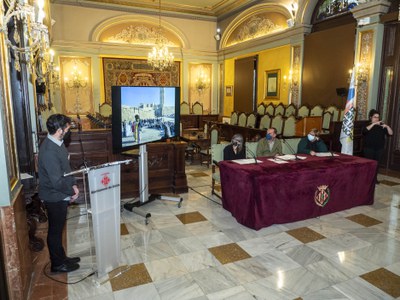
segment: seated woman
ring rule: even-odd
[[[224,160],[228,160],[245,159],[246,157],[246,152],[244,144],[243,137],[241,134],[236,134],[232,137],[231,142],[232,143],[228,145],[224,148],[223,153],[223,158]]]
[[[316,153],[321,152],[326,152],[329,150],[328,149],[324,142],[319,137],[320,133],[318,129],[314,128],[308,133],[308,135],[307,136],[302,138],[299,143],[297,153],[300,154],[305,154],[316,155]]]

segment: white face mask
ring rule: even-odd
[[[310,142],[314,141],[315,137],[314,135],[310,134],[308,134],[307,137]]]

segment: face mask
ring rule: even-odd
[[[315,137],[314,135],[308,134],[307,137],[310,142],[314,141]]]
[[[64,140],[68,140],[70,138],[71,132],[70,131],[64,132],[64,130],[62,136],[61,134],[61,139]]]
[[[267,132],[266,138],[267,140],[271,140],[272,139],[272,135],[268,133]]]

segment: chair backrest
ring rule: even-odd
[[[304,105],[302,106],[298,109],[297,116],[300,117],[308,117],[310,113],[310,110],[308,106]]]
[[[310,116],[322,116],[323,112],[323,108],[319,105],[315,105],[311,110],[310,112]]]
[[[274,116],[277,116],[279,114],[283,116],[285,112],[285,108],[283,104],[281,103],[279,103],[275,108],[274,112]]]
[[[246,113],[243,112],[239,114],[238,121],[238,125],[244,127],[246,126],[247,121],[247,117]]]
[[[220,129],[216,126],[215,125],[210,128],[210,143],[211,145],[220,143],[219,142],[220,136]]]
[[[262,117],[260,120],[259,129],[266,129],[270,128],[271,122],[271,116],[268,114],[267,114],[263,116]]]
[[[329,133],[330,125],[331,120],[332,122],[333,117],[333,113],[329,111],[325,111],[323,114],[322,119],[322,129],[324,132],[328,131]]]
[[[236,112],[232,112],[230,120],[230,125],[237,125],[238,123],[238,113]]]
[[[338,121],[339,117],[339,110],[336,106],[332,105],[328,107],[324,110],[324,112],[328,111],[332,113],[333,115],[332,117],[332,121]]]
[[[257,120],[256,114],[252,113],[251,113],[247,116],[247,120],[246,127],[253,128],[255,128],[256,124],[256,120]]]
[[[214,160],[216,162],[219,162],[223,160],[223,151],[227,144],[211,144],[211,163],[214,164]]]
[[[246,151],[246,158],[254,158],[255,155],[256,157],[256,154],[258,142],[247,142],[245,143]]]
[[[264,115],[265,113],[265,108],[266,110],[264,103],[262,103],[258,105],[257,108],[257,113],[260,115]]]
[[[281,134],[282,133],[283,125],[283,119],[282,115],[276,115],[278,116],[274,116],[271,123],[271,127],[272,127],[276,128],[277,132],[277,134]]]
[[[267,113],[271,116],[275,115],[274,114],[275,108],[273,104],[271,103],[267,105],[265,110],[265,114],[267,114]]]
[[[282,140],[282,150],[283,154],[292,154],[297,153],[297,150],[298,144],[301,139],[302,138],[287,138],[289,139],[285,139],[284,142]],[[290,147],[288,145],[289,143]],[[289,148],[291,147],[292,149]]]
[[[203,113],[203,105],[197,101],[193,104],[192,109],[193,114],[200,115],[204,114]]]
[[[283,116],[287,117],[292,116],[290,115],[296,116],[296,106],[292,103],[293,104],[289,104],[286,108],[285,111],[285,115]]]
[[[292,115],[290,116],[284,120],[283,135],[283,136],[288,137],[295,136],[296,119],[294,115]]]
[[[183,101],[180,106],[180,114],[185,115],[191,114],[190,113],[190,107],[188,103],[184,101]]]
[[[104,103],[99,106],[99,112],[101,116],[105,117],[109,117],[112,113],[112,107],[111,105],[107,103]]]

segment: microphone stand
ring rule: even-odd
[[[82,160],[83,160],[82,164],[77,167],[79,168],[84,167],[86,169],[88,168],[88,164],[86,158],[84,149],[83,144],[81,137],[82,129],[81,120],[79,114],[77,114],[78,124],[78,134],[80,146],[82,154]]]
[[[255,164],[258,164],[258,162],[255,154],[247,147],[246,148],[246,152],[249,151],[247,152],[251,155],[255,162]]]
[[[286,140],[283,136],[280,136],[281,140],[282,138],[283,143],[285,143],[288,147],[291,152],[295,157],[295,160],[300,160],[297,155],[296,151],[294,151],[294,150],[291,146]]]

